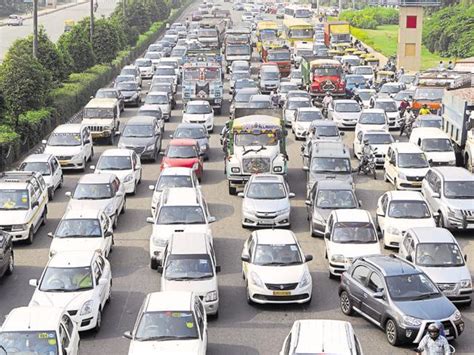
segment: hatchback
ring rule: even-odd
[[[169,167],[183,167],[192,168],[200,182],[203,175],[204,164],[203,157],[200,150],[199,144],[196,140],[187,138],[174,138],[169,143],[161,163],[161,171]]]

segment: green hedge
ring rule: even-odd
[[[10,126],[4,125],[0,125],[0,170],[2,171],[7,169],[8,165],[12,164],[17,158],[20,154],[20,135],[13,130]]]
[[[31,148],[46,135],[53,130],[57,123],[56,109],[49,107],[36,110],[28,111],[19,115],[17,125],[16,132],[20,135],[22,142],[22,150],[27,150]]]
[[[360,28],[369,29],[374,29],[378,26],[388,24],[398,24],[399,20],[399,14],[398,10],[392,8],[380,7],[367,7],[361,10],[346,10],[341,13],[339,17],[340,20],[344,20],[349,22],[352,26]]]

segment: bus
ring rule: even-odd
[[[295,42],[299,41],[310,42],[312,43],[313,41],[314,30],[313,25],[301,19],[287,19],[283,21],[283,32],[282,36],[287,42],[290,47],[293,47]]]
[[[309,8],[302,5],[290,5],[285,8],[284,15],[284,19],[302,19],[311,20],[313,16],[313,11]]]
[[[270,42],[277,41],[279,35],[278,24],[273,21],[261,21],[257,23],[256,33],[257,41],[256,45],[258,53],[261,53],[262,46],[263,42]]]

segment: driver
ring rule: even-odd
[[[77,273],[73,276],[72,280],[72,284],[78,288],[87,288],[92,286],[92,279],[91,275],[90,270],[86,269],[79,269]]]

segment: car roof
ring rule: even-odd
[[[103,213],[102,210],[98,209],[71,209],[66,211],[64,215],[62,216],[61,220],[68,219],[96,219]]]
[[[271,245],[278,244],[296,244],[296,238],[293,232],[289,230],[279,229],[261,229],[252,233],[257,239],[257,244]]]
[[[85,250],[83,251],[66,251],[57,253],[52,256],[49,260],[47,267],[83,267],[90,266],[93,259],[98,252],[90,250]]]
[[[174,138],[169,141],[169,145],[178,146],[193,146],[197,144],[197,142],[195,139],[183,138]]]
[[[146,305],[144,308],[144,312],[171,311],[192,311],[191,305],[193,300],[193,293],[184,291],[162,291],[160,292],[154,292],[147,295],[146,300]]]
[[[312,147],[312,154],[320,156],[349,156],[349,152],[346,146],[341,142],[321,141],[317,141]]]
[[[328,180],[321,180],[317,182],[317,189],[320,190],[349,190],[354,191],[353,186],[351,183],[340,180],[326,179]]]
[[[284,178],[282,175],[268,174],[255,174],[250,177],[250,180],[253,182],[273,183],[278,182],[284,182]]]
[[[289,97],[287,101],[290,102],[305,102],[309,100],[309,98],[308,97],[296,96],[291,96],[293,97]]]
[[[321,109],[316,107],[301,107],[296,109],[298,110],[296,111],[303,112],[301,111],[306,112],[321,112]]]
[[[392,201],[394,200],[411,201],[415,200],[416,201],[425,201],[425,200],[423,196],[419,191],[399,190],[394,190],[387,192],[387,193]]]
[[[430,168],[433,170],[441,174],[443,178],[444,181],[460,181],[464,180],[469,181],[473,181],[474,179],[474,174],[473,174],[464,168],[463,167],[445,166],[439,166],[441,167],[436,167]]]
[[[5,320],[1,328],[1,332],[14,331],[54,331],[59,327],[60,320],[64,313],[64,309],[59,307],[39,306],[26,306],[12,309]]]
[[[352,99],[336,99],[338,100],[334,100],[334,104],[343,103],[347,103],[358,104],[357,101],[356,101]]]
[[[444,138],[449,139],[448,135],[444,131],[439,128],[435,127],[418,127],[413,129],[411,134],[412,134],[415,139],[415,137],[434,138]]]
[[[181,123],[176,127],[175,131],[181,128],[198,129],[206,129],[204,124],[200,123],[188,123],[184,122],[186,123]]]
[[[393,254],[387,255],[376,254],[362,257],[360,259],[365,261],[371,264],[380,270],[386,276],[408,275],[413,274],[419,274],[420,272],[411,264],[407,262]]]
[[[46,162],[54,155],[50,154],[42,153],[40,154],[31,154],[24,159],[23,162]]]
[[[271,101],[271,97],[270,95],[262,94],[255,94],[250,97],[250,101],[254,102],[259,101]]]
[[[385,110],[384,109],[372,108],[366,108],[361,111],[361,114],[368,113],[375,113],[384,114],[385,112]]]
[[[89,173],[91,174],[86,174],[81,177],[78,182],[78,184],[102,184],[111,182],[116,176],[114,175],[116,174],[107,173],[103,173],[99,174]]]
[[[208,106],[209,104],[209,102],[204,100],[191,100],[193,101],[189,101],[186,105],[204,105]]]
[[[208,244],[210,239],[209,235],[204,232],[200,233],[190,232],[182,232],[180,233],[174,233],[171,238],[170,246],[172,254],[208,254]]]
[[[133,151],[129,149],[109,148],[111,149],[106,149],[101,155],[99,159],[103,156],[129,156],[131,155]]]
[[[169,188],[163,192],[162,197],[163,195],[164,204],[168,206],[180,206],[199,205],[199,197],[197,192],[195,188],[187,187],[172,187],[174,188]]]
[[[254,94],[252,95],[258,94],[259,91],[258,88],[254,87],[247,87],[240,89],[236,92],[236,96],[237,95],[241,93]]]
[[[82,124],[78,123],[76,124],[64,124],[57,126],[53,132],[54,133],[78,133],[80,132],[82,128]]]
[[[337,126],[336,122],[335,122],[331,120],[326,120],[322,119],[324,120],[315,120],[311,122],[311,124],[313,127],[324,126]]]
[[[141,115],[139,116],[135,116],[129,119],[126,125],[151,125],[156,119],[156,118],[152,116]],[[145,106],[143,106],[139,109],[144,109]]]
[[[361,131],[364,133],[361,133],[365,136],[375,134],[373,135],[377,134],[378,135],[383,134],[392,136],[392,134],[391,133],[384,130],[378,129],[377,130],[373,130]]]
[[[415,227],[409,229],[411,235],[412,235],[421,243],[457,243],[456,240],[450,231],[444,228],[432,227]]]
[[[335,210],[331,213],[333,213],[335,217],[337,222],[369,222],[371,221],[370,217],[370,213],[366,210],[360,209],[338,209],[340,210]]]
[[[407,142],[394,142],[396,143],[391,143],[391,147],[399,153],[421,153],[423,152],[420,147],[419,147],[413,143]]]
[[[375,101],[376,103],[379,102],[394,102],[396,101],[392,98],[382,97],[381,98],[377,98]]]
[[[160,176],[166,175],[167,176],[179,176],[183,175],[190,176],[192,175],[192,170],[191,168],[179,167],[169,167],[167,168],[166,168],[161,172]]]

